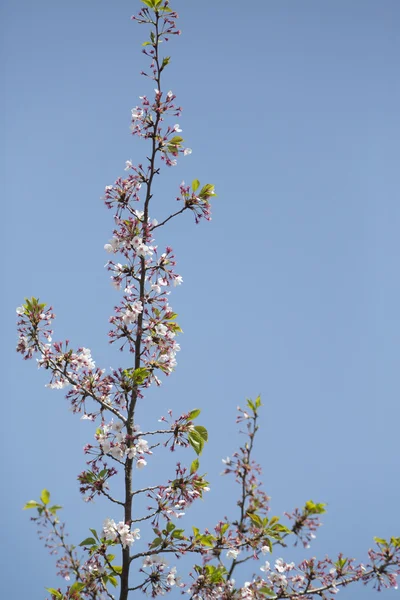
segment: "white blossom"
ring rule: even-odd
[[[178,275],[174,277],[173,285],[175,286],[175,287],[182,284],[183,280],[182,276]]]
[[[264,565],[260,567],[260,570],[264,572],[268,572],[270,569],[270,564],[267,560]]]
[[[156,334],[161,337],[165,337],[166,333],[167,335],[168,330],[166,326],[160,323],[161,324],[156,325],[155,330]]]

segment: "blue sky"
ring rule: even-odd
[[[176,192],[182,179],[214,182],[219,197],[214,201],[212,222],[196,226],[187,215],[159,233],[159,245],[173,245],[184,284],[170,295],[183,330],[177,371],[141,403],[138,422],[149,427],[171,407],[176,414],[198,406],[211,437],[201,462],[213,489],[193,517],[196,525],[211,526],[225,514],[236,515],[231,484],[220,476],[222,458],[233,452],[239,440],[234,422],[236,405],[261,392],[264,404],[257,450],[274,515],[303,504],[307,499],[328,502],[328,514],[311,550],[289,554],[288,558],[339,553],[365,560],[373,536],[399,535],[400,492],[398,455],[400,332],[398,158],[400,87],[398,73],[400,4],[396,1],[357,0],[322,3],[316,0],[234,2],[205,0],[201,3],[174,1],[183,35],[170,43],[171,67],[165,72],[165,88],[173,90],[185,111],[179,121],[193,154],[161,175],[152,215],[159,219],[174,210]],[[112,215],[100,201],[105,186],[124,173],[125,160],[144,161],[146,145],[129,136],[130,110],[151,87],[138,73],[145,64],[139,50],[146,31],[130,21],[139,1],[4,1],[1,8],[2,35],[5,41],[3,119],[3,280],[3,404],[1,526],[5,542],[0,550],[2,569],[8,576],[2,587],[6,597],[44,599],[44,586],[56,584],[53,565],[21,506],[47,486],[64,509],[72,541],[79,543],[90,527],[99,527],[111,510],[101,502],[89,507],[81,502],[75,476],[85,467],[82,446],[93,438],[91,425],[72,416],[62,393],[45,388],[46,379],[33,362],[23,363],[15,352],[15,309],[25,296],[36,295],[56,309],[55,339],[70,339],[73,346],[89,346],[99,366],[119,366],[122,357],[107,344],[108,317],[118,298],[103,267],[108,257],[102,247],[112,235]],[[359,587],[340,591],[341,599],[367,600],[376,596],[372,589]],[[163,478],[167,462],[161,455],[154,461],[153,479]]]

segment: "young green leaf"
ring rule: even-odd
[[[115,587],[119,586],[118,585],[118,582],[116,578],[112,575],[109,575],[108,577],[108,581]]]
[[[45,588],[46,590],[58,599],[62,600],[63,596],[63,594],[57,590],[53,588]]]
[[[49,503],[50,499],[50,493],[47,489],[43,489],[41,493],[41,494],[40,498],[44,505],[46,505]]]
[[[94,545],[96,544],[96,540],[94,538],[90,537],[88,537],[79,544],[79,546],[89,546]]]
[[[85,588],[86,586],[86,584],[81,582],[74,582],[70,588],[70,592],[78,592]]]
[[[166,529],[168,533],[172,532],[175,528],[176,527],[174,523],[171,522],[173,521],[168,521],[166,528]]]
[[[207,442],[208,440],[208,432],[206,428],[202,426],[195,426],[194,428],[204,441]]]
[[[31,500],[24,505],[23,510],[34,508],[37,508],[41,506],[41,504],[33,500]]]
[[[162,538],[160,537],[156,537],[153,541],[150,546],[150,548],[154,548],[162,544]]]
[[[259,589],[259,591],[267,596],[276,596],[275,592],[271,589],[269,587],[263,586],[263,587]]]
[[[199,461],[200,460],[196,459],[192,462],[190,469],[190,474],[193,474],[198,470],[199,466]]]
[[[190,420],[194,420],[196,418],[200,415],[201,411],[200,409],[195,409],[191,411],[190,411],[188,415],[188,416]]]
[[[204,441],[203,439],[197,431],[193,430],[189,432],[188,437],[188,441],[195,451],[197,455],[200,455],[203,449],[204,445]]]

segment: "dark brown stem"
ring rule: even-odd
[[[156,155],[159,148],[157,140],[157,132],[161,116],[161,99],[158,94],[156,115],[153,127],[152,140],[152,150],[150,158],[149,175],[146,182],[147,186],[142,227],[142,237],[144,244],[148,236],[148,224],[149,204],[152,197],[152,182],[157,170],[155,166]],[[144,256],[140,258],[140,272],[139,297],[143,307],[143,311],[139,315],[137,323],[137,332],[135,342],[135,349],[134,370],[138,369],[141,364],[141,345],[142,341],[144,308],[146,302],[145,285],[146,268]],[[125,463],[125,485],[124,519],[127,524],[132,524],[132,471],[133,459],[127,459]],[[127,600],[129,593],[129,575],[131,559],[129,546],[122,550],[122,567],[120,600]],[[156,81],[158,90],[161,90],[161,73],[158,50],[160,33],[159,28],[159,15],[156,11],[154,26],[154,59],[157,69]],[[135,410],[138,397],[139,387],[135,385],[132,390],[131,398],[128,408],[128,417],[126,427],[128,436],[132,436],[134,432]]]
[[[244,527],[244,522],[246,518],[246,511],[245,507],[248,494],[246,489],[248,470],[246,467],[250,465],[251,455],[253,449],[255,436],[257,429],[257,420],[258,416],[255,411],[253,419],[253,424],[251,432],[249,432],[250,443],[245,445],[245,458],[243,459],[244,465],[241,476],[242,482],[242,495],[240,503],[240,519],[237,525],[239,531],[242,531]],[[231,579],[235,568],[240,563],[235,558],[232,562],[229,572],[227,576],[227,580]]]
[[[156,225],[152,226],[152,230],[153,230],[166,224],[168,221],[182,213],[189,208],[187,207],[189,206],[184,206],[182,209],[171,215],[163,221],[159,223]]]

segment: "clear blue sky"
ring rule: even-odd
[[[170,407],[177,413],[202,406],[202,422],[208,427],[211,439],[202,459],[202,469],[208,472],[213,490],[197,510],[195,525],[212,526],[222,515],[236,513],[230,484],[220,477],[221,459],[236,448],[235,406],[261,392],[264,406],[257,449],[274,515],[301,505],[309,498],[330,503],[314,547],[288,556],[336,554],[340,550],[363,561],[374,536],[400,535],[399,423],[400,359],[399,207],[400,5],[397,0],[278,1],[174,0],[183,34],[167,48],[173,62],[165,75],[166,89],[172,89],[185,109],[179,122],[193,154],[161,177],[152,215],[160,219],[174,209],[179,181],[196,178],[216,184],[212,223],[196,226],[187,216],[164,230],[158,240],[174,247],[184,284],[170,295],[183,329],[177,372],[141,403],[138,422],[149,427]],[[137,74],[145,65],[139,50],[146,32],[129,20],[140,3],[135,0],[104,1],[4,0],[0,11],[5,50],[2,73],[6,93],[1,112],[5,131],[2,160],[3,218],[2,364],[4,369],[3,400],[1,527],[4,541],[0,550],[4,598],[43,600],[45,585],[57,585],[53,565],[21,506],[47,486],[64,510],[73,541],[80,543],[90,526],[100,528],[104,516],[116,516],[101,502],[90,508],[80,500],[75,476],[85,467],[81,447],[92,439],[93,427],[70,414],[62,393],[44,388],[45,374],[15,354],[15,309],[25,296],[38,296],[56,309],[55,339],[69,338],[73,346],[90,346],[98,366],[118,366],[119,354],[107,345],[108,317],[117,298],[103,266],[108,258],[102,247],[111,236],[112,215],[100,201],[105,186],[124,173],[125,160],[144,161],[145,145],[129,136],[130,109],[137,104],[137,97],[152,88]],[[342,600],[371,600],[376,594],[369,588],[358,587],[340,591]],[[157,483],[166,472],[161,454],[152,476]],[[399,594],[388,590],[382,598]]]

